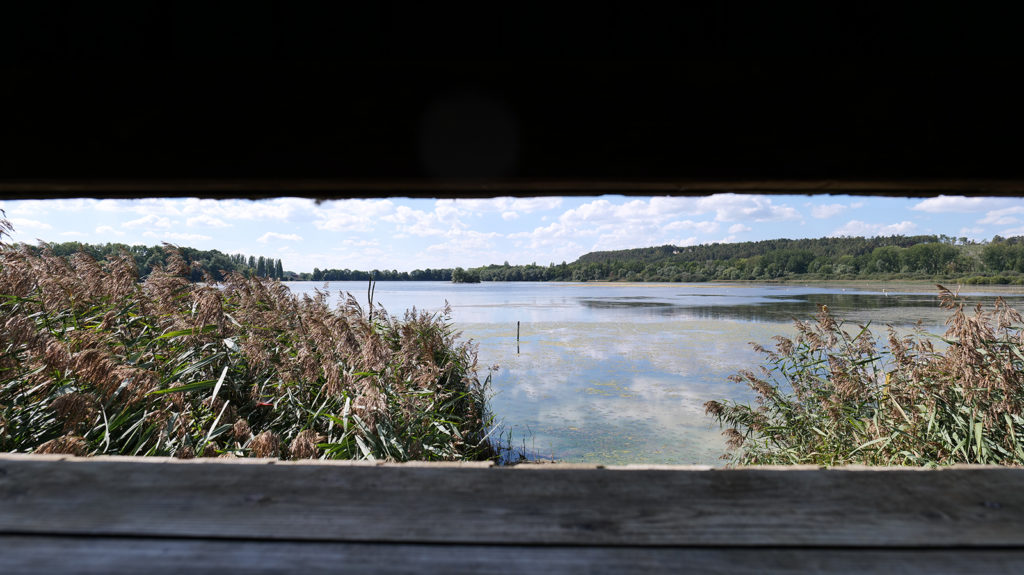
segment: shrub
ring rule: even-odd
[[[744,370],[730,379],[750,386],[757,396],[756,406],[727,401],[709,401],[704,408],[725,428],[733,464],[794,464],[943,465],[959,463],[993,463],[1015,465],[1024,464],[1024,354],[1022,348],[1021,316],[1000,298],[987,310],[978,305],[970,315],[964,311],[965,301],[939,285],[941,305],[952,312],[946,323],[948,328],[937,352],[932,337],[918,329],[911,335],[900,337],[890,326],[885,346],[875,339],[867,325],[849,330],[823,306],[815,323],[796,321],[798,335],[793,340],[776,335],[773,349],[755,346],[767,359],[758,372]]]
[[[332,310],[327,292],[299,299],[278,281],[230,275],[222,285],[192,283],[187,279],[191,270],[177,254],[140,284],[133,259],[127,255],[100,263],[83,253],[70,258],[0,244],[0,451],[52,453],[194,456],[241,456],[407,460],[489,459],[496,456],[487,436],[490,422],[485,410],[488,381],[477,378],[475,347],[459,340],[449,321],[450,310],[432,314],[410,310],[400,319],[373,305],[371,293],[367,309],[349,294]]]

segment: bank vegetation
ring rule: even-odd
[[[754,404],[726,401],[709,401],[704,409],[724,426],[732,464],[903,465],[946,465],[958,463],[1024,465],[1024,335],[1021,315],[999,298],[990,309],[971,304],[940,285],[938,297],[949,313],[946,333],[939,338],[920,331],[902,336],[889,327],[884,337],[876,337],[867,325],[848,325],[823,306],[816,321],[796,321],[797,337],[775,336],[772,346],[754,345],[765,358],[760,368],[740,371],[732,380],[749,387],[757,398]]]
[[[229,273],[289,280],[334,281],[453,281],[457,283],[504,281],[623,281],[654,282],[894,280],[956,281],[961,284],[1024,284],[1024,237],[993,237],[991,241],[977,242],[965,237],[956,238],[943,235],[920,235],[916,236],[838,237],[811,239],[776,239],[759,241],[678,246],[672,245],[587,253],[573,262],[513,265],[507,262],[472,268],[417,269],[410,272],[384,269],[364,270],[314,268],[312,273],[286,271],[280,260],[183,247],[175,249],[190,267],[189,278],[197,282],[208,276],[220,281]],[[47,245],[51,253],[68,257],[83,251],[99,261],[126,253],[134,259],[142,280],[157,266],[165,266],[170,247],[115,244],[92,245],[69,242]],[[30,250],[43,249],[37,246],[25,246]]]
[[[478,378],[475,348],[456,334],[446,310],[437,314],[410,310],[398,318],[373,303],[371,290],[364,304],[349,293],[332,307],[329,292],[298,298],[277,280],[235,272],[193,283],[194,270],[177,250],[167,247],[163,264],[156,264],[141,282],[136,258],[128,251],[99,261],[86,252],[60,256],[44,245],[32,249],[0,243],[0,451],[86,455],[109,454],[190,458],[199,456],[408,460],[477,460],[495,458],[486,406],[489,378]]]

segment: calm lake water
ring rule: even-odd
[[[395,316],[412,307],[433,312],[450,303],[455,324],[465,337],[479,345],[480,377],[493,365],[491,408],[506,434],[511,433],[514,443],[533,457],[603,464],[651,463],[719,465],[725,448],[718,426],[703,413],[703,402],[712,399],[753,400],[753,396],[744,386],[727,381],[727,376],[759,364],[760,356],[751,349],[750,342],[769,344],[772,335],[793,335],[792,318],[812,319],[822,303],[850,323],[872,322],[874,335],[884,337],[887,323],[905,330],[921,319],[928,332],[942,334],[947,313],[939,307],[934,288],[881,282],[855,286],[728,284],[535,283],[531,282],[456,284],[445,282],[377,282],[373,299]],[[989,303],[1001,294],[1011,306],[1024,311],[1024,293],[987,287],[961,291],[971,302]],[[366,282],[332,282],[325,285],[333,296],[349,291],[366,304]],[[285,282],[295,294],[310,293],[326,284],[310,282]],[[518,345],[516,339],[517,321],[521,325]]]

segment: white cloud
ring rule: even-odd
[[[562,197],[534,197],[532,198],[513,198],[509,209],[520,212],[531,213],[538,211],[544,211],[556,209],[562,205],[563,201]]]
[[[232,227],[232,225],[219,218],[206,214],[200,214],[200,215],[189,218],[185,221],[187,226],[192,227],[199,225],[207,227],[218,228]]]
[[[525,232],[510,233],[509,238],[519,240],[517,247],[538,251],[552,248],[569,240],[581,241],[587,238],[594,238],[589,250],[609,250],[668,244],[680,245],[697,243],[709,234],[719,233],[723,221],[738,221],[731,228],[729,241],[734,241],[735,234],[753,230],[742,222],[765,221],[782,221],[800,218],[799,212],[788,205],[776,205],[769,197],[733,194],[720,194],[707,197],[660,197],[627,199],[622,201],[607,197],[598,198],[565,211],[554,223]],[[694,232],[698,235],[679,237],[676,232]],[[700,218],[711,214],[715,214],[713,219]]]
[[[548,261],[564,261],[574,260],[587,249],[575,240],[585,236],[593,236],[595,232],[591,230],[578,231],[569,229],[566,225],[559,222],[553,222],[547,226],[540,227],[528,232],[519,232],[507,235],[508,238],[514,240],[514,244],[519,252],[528,250],[537,253],[543,253]],[[503,256],[502,260],[507,259],[512,259]]]
[[[1024,235],[1024,226],[1017,226],[1019,227],[1009,228],[1005,229],[997,234],[1002,236],[1007,237],[1019,236]]]
[[[287,220],[297,212],[308,212],[315,204],[312,199],[286,197],[260,200],[222,199],[196,198],[175,198],[111,199],[43,200],[39,203],[55,211],[78,211],[91,210],[110,213],[130,213],[145,217],[162,217],[187,216],[186,225],[206,224],[215,227],[225,227],[235,220],[259,221],[264,220]]]
[[[56,211],[60,211],[79,212],[93,209],[97,200],[91,199],[59,199],[57,200],[46,200],[35,202],[34,203],[42,204]]]
[[[290,198],[286,197],[266,200],[244,200],[232,199],[224,200],[189,198],[181,205],[180,214],[188,216],[205,216],[227,221],[234,220],[250,220],[254,221],[269,220],[287,220],[296,212],[308,212],[315,204],[313,200],[302,198]]]
[[[941,196],[926,199],[912,206],[911,209],[931,213],[941,213],[950,212],[959,213],[977,211],[982,211],[992,206],[994,202],[999,202],[996,198],[969,197],[959,196]]]
[[[591,248],[591,251],[599,251],[625,249],[634,248],[640,246],[646,246],[657,245],[667,243],[659,236],[655,236],[651,235],[643,236],[636,235],[636,231],[626,228],[614,229],[601,234]]]
[[[98,211],[117,213],[134,213],[142,216],[138,221],[154,221],[145,218],[162,218],[186,216],[186,226],[205,225],[212,227],[229,227],[231,221],[288,220],[295,212],[307,212],[314,204],[313,200],[289,197],[261,200],[190,198],[149,198],[134,200],[92,200],[88,207]]]
[[[913,232],[917,227],[915,223],[908,221],[892,224],[874,224],[856,220],[852,220],[829,235],[832,237],[840,237],[844,236],[861,237],[903,235]]]
[[[258,242],[263,243],[267,243],[272,239],[291,241],[300,241],[304,238],[296,234],[283,234],[275,232],[267,232],[257,239]]]
[[[129,201],[110,199],[103,199],[95,202],[93,209],[106,212],[115,212],[128,211]]]
[[[544,211],[556,209],[562,205],[563,199],[559,197],[529,197],[525,198],[503,197],[491,198],[441,199],[434,204],[445,209],[457,210],[461,215],[491,213],[513,212],[527,214],[539,211]]]
[[[53,228],[53,226],[44,222],[27,218],[10,218],[11,225],[12,223],[16,231],[20,231],[24,229],[41,230],[48,230]]]
[[[848,204],[836,203],[824,205],[815,205],[809,202],[804,204],[805,207],[810,207],[812,217],[819,219],[826,219],[850,209],[862,208],[865,204],[861,201]]]
[[[495,249],[494,240],[502,235],[495,232],[481,232],[470,230],[455,229],[445,234],[445,241],[427,246],[422,255],[417,257],[419,264],[415,266],[420,268],[431,267],[477,266],[501,261],[504,255]]]
[[[813,206],[811,212],[812,217],[821,219],[830,218],[846,210],[847,206],[843,204],[829,204],[823,205]]]
[[[417,236],[435,236],[444,234],[447,227],[441,223],[439,215],[435,212],[428,212],[421,210],[416,210],[407,206],[398,206],[392,214],[384,216],[383,220],[394,224],[402,234],[409,234]]]
[[[969,228],[965,227],[960,229],[958,235],[962,237],[971,237],[976,238],[985,233],[985,229],[980,227],[975,227]]]
[[[447,234],[449,241],[439,244],[435,244],[427,247],[428,251],[448,250],[455,252],[472,252],[481,249],[487,249],[493,247],[493,243],[490,240],[501,235],[494,232],[487,233],[474,231],[458,231],[453,233]]]
[[[507,237],[511,239],[530,239],[529,247],[534,248],[548,245],[552,242],[557,242],[562,240],[571,236],[591,236],[596,235],[596,231],[592,229],[574,229],[560,222],[553,222],[546,226],[536,228],[532,231],[511,233]]]
[[[389,221],[395,210],[395,205],[389,200],[372,200],[354,199],[326,202],[311,209],[315,219],[313,223],[316,228],[327,231],[346,232],[364,232],[373,231],[379,221]]]
[[[566,211],[557,220],[570,230],[594,229],[603,232],[609,232],[613,229],[619,230],[626,228],[637,230],[644,230],[641,235],[676,221],[692,221],[691,217],[699,212],[695,208],[697,199],[686,197],[655,197],[647,199],[635,199],[621,203],[614,203],[603,197]]]
[[[985,217],[978,221],[979,224],[996,225],[1012,225],[1021,221],[1015,215],[1024,214],[1024,207],[1018,206],[1012,207],[988,211]]]
[[[112,199],[92,200],[91,204],[86,207],[91,210],[112,213],[164,216],[179,215],[183,200],[172,198],[147,198],[130,200],[120,199]]]
[[[376,240],[360,240],[346,239],[341,242],[342,246],[349,247],[363,247],[380,246],[379,242]],[[332,248],[337,250],[341,250],[345,248]]]
[[[575,259],[584,250],[579,243],[588,241],[587,251],[609,250],[675,243],[678,237],[674,232],[685,231],[705,234],[717,232],[721,224],[714,221],[701,220],[693,217],[701,212],[696,206],[699,199],[691,197],[666,197],[638,198],[625,200],[603,197],[582,204],[562,213],[556,221],[529,231],[512,233],[507,236],[516,241],[516,247],[547,254],[549,260]],[[571,254],[565,252],[570,243],[576,251]]]
[[[125,222],[121,224],[122,227],[131,229],[141,227],[169,228],[173,225],[168,217],[160,217],[153,214],[149,214],[138,219]]]
[[[1006,216],[1001,217],[996,217],[986,218],[977,222],[980,223],[990,225],[1003,226],[1016,224],[1020,222],[1018,218]]]
[[[502,219],[509,221],[519,218],[519,213],[512,211],[508,211],[501,214]]]
[[[674,221],[662,227],[662,230],[666,231],[685,230],[696,230],[705,233],[713,233],[717,231],[719,227],[718,222],[708,221],[701,221],[684,220],[680,221]]]
[[[149,231],[145,231],[142,236],[158,239],[162,241],[174,240],[181,241],[188,241],[211,240],[211,236],[199,234],[174,232],[169,232],[163,231],[159,232]]]
[[[101,234],[111,234],[119,236],[123,236],[124,232],[118,230],[108,225],[104,225],[96,228],[94,233]]]
[[[52,211],[63,211],[78,212],[87,209],[92,209],[97,200],[91,199],[53,199],[49,200],[26,200],[10,202],[0,202],[0,206],[10,217],[22,215],[39,217],[48,214]]]
[[[697,201],[697,207],[701,212],[714,211],[716,221],[753,221],[758,222],[791,220],[800,218],[800,214],[796,209],[786,205],[776,205],[771,198],[765,196],[734,194],[718,194],[701,198]]]
[[[471,216],[472,212],[462,208],[458,200],[436,200],[434,206],[434,210],[430,212],[411,208],[407,206],[398,206],[393,213],[383,216],[382,220],[395,224],[398,232],[403,236],[407,234],[422,237],[447,235],[460,231],[468,231],[470,226],[461,219],[465,216]],[[460,200],[464,202],[469,200]]]

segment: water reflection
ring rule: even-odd
[[[705,294],[682,294],[672,299],[660,299],[648,296],[589,298],[579,298],[578,303],[584,308],[603,311],[608,316],[695,320],[723,319],[750,322],[776,322],[814,318],[822,306],[828,306],[831,313],[847,321],[859,323],[871,322],[897,326],[909,326],[921,321],[927,324],[940,324],[949,313],[941,308],[936,295],[920,293],[867,293],[819,292],[797,293],[789,295],[764,294],[747,296],[722,297]],[[978,302],[987,307],[993,304],[997,296],[989,293],[966,296],[972,306]],[[1024,297],[1008,294],[1003,297],[1011,307],[1024,308]]]
[[[611,322],[537,323],[522,334],[519,354],[511,353],[510,333],[490,324],[468,324],[462,327],[480,343],[480,355],[502,365],[494,375],[496,394],[492,401],[492,408],[515,433],[528,433],[538,455],[556,454],[562,460],[613,463],[647,462],[716,464],[724,447],[718,431],[703,414],[702,403],[711,398],[724,397],[751,400],[746,390],[725,380],[740,365],[748,365],[757,358],[747,343],[790,331],[787,326],[716,320],[648,323]]]
[[[753,400],[747,388],[726,381],[729,375],[758,364],[761,357],[750,348],[749,342],[768,343],[773,335],[793,335],[792,318],[812,319],[823,304],[848,323],[874,323],[876,335],[883,335],[886,323],[906,329],[920,320],[931,333],[942,333],[948,312],[939,308],[935,290],[928,288],[881,290],[831,286],[676,284],[538,284],[534,283],[450,284],[435,282],[380,282],[376,288],[376,300],[396,315],[411,307],[435,311],[450,303],[456,328],[479,345],[480,366],[500,365],[493,375],[492,409],[520,446],[537,455],[571,461],[612,464],[633,463],[718,464],[725,445],[716,426],[703,413],[702,404],[709,399]],[[365,293],[365,283],[330,283],[335,298],[339,292]],[[991,304],[999,292],[969,294],[970,303]],[[1024,296],[1018,292],[1003,293],[1011,307],[1024,308]],[[299,283],[288,284],[297,293],[310,292],[321,284]]]

